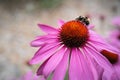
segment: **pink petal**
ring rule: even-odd
[[[43,70],[45,66],[49,59],[49,58],[42,64],[41,64],[37,71],[37,75],[43,75]]]
[[[49,35],[40,36],[36,38],[36,39],[31,42],[31,46],[35,47],[39,47],[46,43],[49,43],[58,41],[58,34],[53,35],[51,34],[47,34]]]
[[[119,51],[114,47],[113,47],[106,42],[105,39],[101,38],[100,36],[96,34],[92,31],[90,31],[90,35],[91,35],[89,39],[89,42],[88,43],[93,45],[98,47],[95,47],[99,50],[102,49],[106,49],[104,48],[109,49],[115,51]]]
[[[92,56],[90,57],[93,57],[98,64],[103,68],[106,70],[110,71],[111,73],[113,71],[112,66],[109,62],[103,55],[98,52],[100,51],[96,51],[95,48],[91,47],[91,45],[89,46],[88,44],[85,48],[86,52]],[[96,47],[97,47],[97,46],[96,45]]]
[[[45,44],[42,40],[42,43],[40,40],[36,40],[34,41],[33,41],[30,43],[32,47],[39,47],[43,45],[44,44]]]
[[[111,73],[108,71],[104,71],[102,78],[102,80],[119,80],[116,74],[117,73]]]
[[[81,80],[82,78],[82,74],[84,73],[81,73],[82,69],[81,71],[81,67],[78,54],[76,50],[77,49],[72,49],[70,61],[69,72],[69,79],[72,80]]]
[[[117,63],[115,64],[113,64],[113,66],[119,79],[120,80],[120,55],[119,53],[119,58]]]
[[[119,53],[119,50],[116,48],[108,44],[103,41],[104,42],[91,41],[87,43],[94,46],[98,46],[96,48],[99,52],[104,49],[109,51],[113,51],[114,52]]]
[[[89,39],[91,41],[103,42],[106,42],[102,37],[94,32],[95,31],[89,30],[89,36],[90,34]]]
[[[54,43],[48,44],[46,44],[42,45],[38,51],[36,52],[34,56],[37,56],[43,54],[47,51],[61,44],[57,42]]]
[[[52,80],[64,80],[65,75],[67,71],[68,65],[68,63],[70,51],[69,48],[65,53],[63,58],[59,64],[56,68],[53,74]]]
[[[57,66],[60,62],[62,60],[63,56],[65,53],[67,49],[63,47],[57,52],[55,52],[57,53],[53,55],[48,61],[45,66],[43,70],[43,74],[47,77]]]
[[[73,49],[71,53],[70,65],[69,72],[69,79],[72,80],[89,80],[87,79],[92,80],[94,80],[94,78],[92,74],[91,70],[88,64],[86,59],[85,59],[83,55],[79,50],[75,49]]]
[[[45,35],[41,36],[43,35],[38,36],[35,38],[36,40],[42,38],[49,38],[47,39],[52,38],[57,38],[59,34],[46,34],[48,35]]]
[[[58,23],[59,26],[61,27],[65,22],[63,20],[59,20]]]
[[[92,42],[92,43],[89,43],[90,45],[97,46],[96,48],[99,52],[104,49],[104,50],[107,50],[114,53],[120,53],[120,51],[110,45],[104,42],[101,43],[100,42]],[[116,77],[117,75],[114,72],[111,72],[111,73],[109,71],[106,71],[104,72],[103,80],[118,80],[118,78]],[[118,65],[119,67],[116,68],[116,73],[118,73],[118,75],[120,75],[120,69],[119,69],[120,66]],[[120,64],[118,61],[116,64],[113,64],[114,69],[117,66],[117,64]],[[114,73],[114,76],[113,76]],[[119,71],[117,72],[117,71]],[[111,79],[110,79],[111,78]],[[119,78],[120,79],[120,78]]]
[[[55,47],[44,52],[44,54],[38,55],[39,53],[35,55],[34,56],[30,61],[30,64],[36,64],[40,62],[41,61],[45,61],[47,59],[56,52],[59,47],[60,46],[55,46]],[[40,52],[41,52],[41,51],[40,50]]]
[[[82,71],[80,72],[84,72],[84,75],[82,76],[83,80],[90,79],[90,80],[94,80],[92,69],[91,69],[89,61],[88,63],[88,58],[87,58],[85,53],[83,53],[79,50],[77,51],[78,53],[80,62],[81,62]]]
[[[102,80],[103,71],[104,71],[102,67],[98,65],[96,61],[89,55],[91,54],[88,54],[86,50],[83,48],[83,51],[87,58],[87,62],[89,62],[89,66],[90,66],[93,73],[94,77],[95,80]]]
[[[84,49],[86,52],[87,53],[90,55],[92,56],[90,57],[93,57],[97,63],[101,66],[101,68],[98,66],[98,70],[100,68],[100,69],[103,68],[105,73],[106,71],[107,73],[108,74],[104,76],[103,75],[102,80],[114,80],[118,79],[114,77],[113,78],[113,73],[116,77],[116,73],[115,75],[113,67],[106,58],[99,53],[99,50],[98,52],[94,49],[91,47],[89,46]],[[101,72],[103,71],[97,70]],[[101,75],[99,72],[97,73]],[[111,78],[112,76],[112,79],[109,78]],[[100,78],[100,77],[99,76],[99,78]]]
[[[42,24],[38,24],[39,27],[45,32],[49,34],[54,34],[58,33],[58,30],[54,28],[47,25]]]
[[[53,43],[54,43],[58,40],[56,39],[51,39],[53,38],[49,39],[41,38],[42,39],[38,39],[31,42],[31,46],[35,47],[39,47],[47,43],[50,43],[48,44]]]
[[[114,53],[120,53],[118,49],[113,46],[109,45],[102,44],[96,43],[95,47],[96,45],[99,47],[95,48],[99,50],[99,51],[103,50],[107,50]],[[92,43],[91,42],[91,44],[92,44]],[[98,46],[98,45],[99,45],[100,46]]]

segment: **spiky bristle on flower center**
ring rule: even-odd
[[[112,52],[106,50],[102,50],[100,53],[104,56],[109,60],[111,64],[115,64],[118,60],[118,55]]]
[[[88,39],[88,30],[86,26],[87,25],[85,25],[79,21],[75,20],[67,22],[66,23],[62,25],[60,33],[60,41],[68,47],[71,47],[69,48],[74,47],[80,47],[84,45]]]

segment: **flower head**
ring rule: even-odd
[[[108,53],[107,50],[107,48],[103,46],[101,48],[100,45],[106,45],[106,42],[98,35],[93,31],[86,26],[89,26],[85,23],[87,18],[81,19],[81,17],[80,17],[75,20],[70,21],[66,22],[61,21],[58,23],[61,23],[61,27],[57,29],[43,24],[38,24],[38,25],[43,31],[47,33],[46,35],[37,37],[34,41],[31,42],[31,45],[35,47],[40,47],[40,48],[35,54],[31,60],[30,63],[32,64],[36,64],[40,62],[41,62],[41,66],[39,68],[37,72],[37,75],[44,75],[47,79],[51,74],[52,76],[52,80],[64,80],[64,78],[68,70],[69,79],[72,80],[100,80],[102,79],[102,75],[104,71],[108,72],[109,77],[111,77],[114,72],[114,70],[112,64],[118,62],[118,54],[111,53],[107,55],[104,55]],[[103,51],[101,53],[101,50],[105,50]],[[113,56],[114,54],[115,56],[115,57]],[[100,47],[101,49],[98,48]]]
[[[66,45],[66,46],[71,48],[72,47],[82,47],[82,45],[83,45],[87,42],[88,38],[88,32],[87,27],[84,27],[86,26],[78,21],[72,20],[74,21],[70,21],[62,25],[59,36],[60,38],[60,42],[62,42],[62,44]]]

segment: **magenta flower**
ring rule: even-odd
[[[38,36],[35,40],[31,42],[31,45],[34,47],[40,47],[40,48],[35,54],[32,59],[31,58],[30,64],[37,64],[41,62],[41,66],[39,68],[37,72],[37,75],[44,75],[47,79],[51,74],[52,76],[52,80],[64,80],[65,76],[67,73],[68,71],[69,80],[102,80],[103,78],[102,76],[104,71],[105,72],[108,73],[110,79],[113,75],[117,76],[114,69],[113,68],[112,64],[118,62],[118,55],[119,54],[111,53],[111,55],[103,55],[108,53],[107,52],[108,51],[106,47],[102,46],[102,50],[105,50],[106,52],[102,51],[99,49],[100,45],[106,45],[107,44],[100,36],[90,29],[92,26],[88,27],[86,26],[90,23],[88,21],[87,23],[87,18],[80,17],[75,20],[69,21],[65,23],[63,22],[65,21],[60,21],[60,26],[58,29],[51,27],[47,25],[42,24],[38,24],[38,26],[47,34],[43,36]],[[117,57],[113,57],[113,55],[117,56]],[[113,79],[116,80],[118,79]]]
[[[120,28],[120,16],[113,18],[112,22],[113,26],[114,24],[115,26]]]

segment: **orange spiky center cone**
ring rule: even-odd
[[[82,22],[75,20],[67,22],[66,23],[62,25],[60,33],[60,41],[68,47],[71,47],[69,48],[74,47],[81,47],[85,44],[88,39],[88,30],[86,26],[86,24],[85,26]]]

